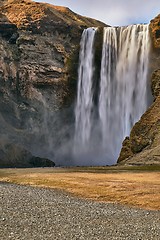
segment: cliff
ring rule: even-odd
[[[42,166],[50,164],[46,158],[53,160],[57,159],[55,153],[59,148],[59,152],[66,164],[70,157],[67,153],[72,147],[72,143],[67,140],[72,138],[74,120],[73,109],[77,78],[79,45],[82,32],[85,28],[94,26],[100,27],[100,33],[102,27],[107,26],[103,23],[74,13],[68,8],[55,6],[49,4],[33,2],[29,0],[5,0],[0,2],[0,134],[1,138],[0,145],[0,166],[36,166],[41,161]],[[152,46],[150,62],[150,73],[152,76],[152,92],[154,97],[154,101],[152,105],[133,128],[129,137],[125,139],[120,156],[118,160],[119,164],[160,164],[160,52],[160,15],[151,21],[150,30],[152,41]],[[96,53],[96,60],[100,66],[101,46]],[[102,42],[102,34],[99,34],[97,43],[96,44],[100,46]],[[41,157],[41,159],[33,156]]]
[[[72,107],[76,89],[76,83],[78,64],[78,59],[79,45],[82,32],[84,28],[95,26],[103,27],[105,24],[90,18],[84,17],[74,13],[69,8],[54,6],[49,4],[33,2],[28,0],[8,0],[1,2],[0,9],[0,128],[1,140],[23,148],[37,156],[48,157],[53,160],[54,158],[54,149],[58,147],[61,143],[62,133],[64,138],[68,136],[69,132],[68,130],[73,122],[73,111]],[[4,157],[4,154],[0,154],[1,163]],[[63,124],[67,127],[62,128]]]
[[[156,70],[152,73],[151,80],[151,85],[152,93],[154,98],[154,102],[141,118],[139,122],[136,123],[131,132],[130,136],[125,139],[123,143],[122,149],[117,163],[121,164],[142,165],[147,164],[151,165],[152,164],[160,164],[160,67],[160,14],[156,18],[151,21],[150,26],[150,30],[152,41],[151,57],[150,62],[150,67],[151,71]]]
[[[17,88],[21,97],[25,97],[30,99],[35,97],[34,93],[31,90],[32,86],[37,88],[56,85],[58,88],[59,84],[62,91],[55,97],[61,106],[66,91],[67,89],[68,81],[72,81],[69,75],[69,61],[76,57],[74,64],[77,64],[77,56],[73,56],[79,46],[80,39],[82,31],[84,28],[92,26],[104,26],[104,24],[98,21],[80,16],[74,13],[67,8],[54,6],[48,4],[38,3],[26,0],[11,0],[0,8],[1,19],[0,24],[1,45],[3,45],[1,52],[1,60],[3,63],[3,80],[11,85],[11,89],[9,90],[16,92]],[[5,65],[4,57],[7,57],[7,64]],[[10,84],[8,80],[10,77]]]

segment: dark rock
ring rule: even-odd
[[[158,30],[160,29],[156,30],[155,35],[156,39],[160,38],[160,30]],[[160,26],[159,23],[158,26]]]
[[[150,26],[150,30],[152,38],[152,40],[154,48],[159,49],[160,49],[160,13],[156,18],[151,21]]]
[[[27,167],[25,168],[32,167],[54,167],[55,165],[56,164],[52,161],[48,159],[37,157],[33,156],[30,152],[22,147],[7,140],[0,140],[0,167],[18,167],[22,168]]]
[[[12,33],[14,34],[10,37],[9,42],[11,44],[16,44],[16,42],[19,36],[19,33],[18,32],[14,32],[16,33]]]
[[[18,34],[17,30],[18,30],[16,25],[10,22],[6,16],[4,14],[0,13],[0,36],[6,39],[6,40],[10,40],[12,38],[16,40],[18,38]],[[15,44],[15,41],[14,42]]]
[[[151,86],[152,92],[155,99],[159,96],[157,95],[160,95],[160,68],[158,71],[157,69],[154,73],[153,71]]]
[[[48,159],[37,157],[32,157],[30,161],[28,162],[34,167],[54,167],[55,165],[56,164],[52,161]]]

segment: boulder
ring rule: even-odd
[[[0,140],[0,166],[1,168],[12,167],[28,168],[29,167],[54,167],[55,165],[56,164],[52,161],[48,159],[37,157],[33,156],[29,151],[23,148],[23,147],[10,142],[11,141],[5,140]]]

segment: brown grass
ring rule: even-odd
[[[0,169],[0,181],[11,182],[21,184],[52,188],[64,190],[70,193],[72,193],[80,197],[86,198],[98,201],[119,203],[142,208],[147,209],[160,210],[160,171],[129,170],[125,169],[103,168],[74,168],[65,169],[57,168],[53,169],[46,168],[42,169]]]

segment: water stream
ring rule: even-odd
[[[122,143],[125,137],[129,136],[132,126],[137,122],[148,107],[148,68],[150,45],[149,30],[149,26],[139,24],[125,27],[110,27],[104,28],[101,64],[99,84],[99,89],[93,89],[94,79],[95,81],[94,74],[95,69],[94,62],[94,45],[96,29],[92,28],[84,30],[81,41],[81,45],[79,65],[79,73],[77,95],[77,99],[75,111],[75,132],[74,151],[75,159],[83,165],[108,165],[116,163],[118,157],[121,149]],[[98,104],[95,104],[93,99],[94,91],[98,91],[99,96]],[[95,108],[97,108],[98,116],[95,118],[93,113]]]

